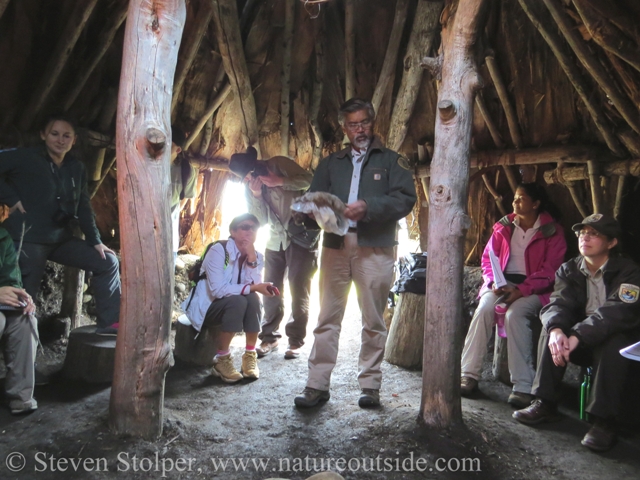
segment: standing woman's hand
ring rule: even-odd
[[[93,247],[99,252],[102,259],[106,259],[106,253],[110,253],[114,255],[115,256],[116,255],[114,251],[107,247],[103,244],[98,244]]]

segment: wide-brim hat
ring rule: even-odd
[[[621,234],[621,229],[619,223],[613,217],[604,214],[596,213],[584,218],[582,222],[577,224],[573,225],[572,229],[577,232],[586,226],[591,227],[600,233],[610,238],[619,238]]]
[[[229,170],[241,178],[243,178],[250,172],[254,170],[258,161],[257,158],[257,150],[253,147],[249,147],[245,153],[237,153],[232,155],[229,162]]]

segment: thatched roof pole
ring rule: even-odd
[[[436,116],[434,157],[431,164],[430,201],[429,211],[427,277],[424,339],[423,380],[422,396],[419,419],[428,426],[447,427],[462,421],[460,390],[460,357],[462,336],[462,282],[464,258],[464,238],[471,221],[466,212],[468,179],[474,97],[481,83],[474,57],[483,0],[460,0],[455,16],[443,33],[443,57],[442,80],[438,94],[438,111]]]
[[[62,108],[65,112],[69,110],[84,87],[89,78],[108,50],[113,41],[118,30],[126,18],[128,7],[128,0],[120,0],[115,9],[107,15],[105,25],[96,43],[96,47],[92,56],[87,59],[78,70],[79,74],[74,80],[71,85],[71,89],[64,98],[62,102]]]
[[[492,118],[484,100],[484,97],[481,91],[477,93],[475,100],[477,106],[489,131],[495,145],[498,149],[502,149],[506,146],[502,139],[497,126]]]
[[[235,0],[213,0],[213,16],[216,28],[216,33],[219,49],[222,56],[225,71],[228,75],[232,90],[238,101],[243,120],[241,124],[245,147],[254,146],[260,156],[260,149],[255,102],[243,48],[239,19]]]
[[[297,0],[285,0],[285,21],[283,33],[283,60],[281,72],[281,91],[280,112],[281,120],[280,124],[281,144],[281,154],[285,156],[289,156],[290,109],[290,92],[291,70],[291,58],[293,35],[293,31],[296,7]]]
[[[601,133],[609,149],[618,156],[623,157],[627,155],[615,135],[610,121],[605,114],[602,107],[598,102],[585,78],[572,57],[566,45],[556,29],[550,27],[551,21],[549,14],[538,0],[518,0],[524,11],[550,47],[562,68],[591,115],[596,126]]]
[[[356,92],[355,88],[356,82],[356,63],[355,30],[355,0],[345,0],[345,87],[345,101],[355,96]]]
[[[396,151],[401,148],[407,133],[409,123],[419,91],[423,74],[421,62],[423,58],[430,53],[438,27],[443,3],[424,0],[419,0],[407,49],[404,59],[404,72],[393,110],[387,140],[387,147]]]
[[[390,81],[393,78],[396,67],[400,44],[407,16],[409,4],[409,0],[397,0],[394,21],[387,48],[382,68],[371,101],[375,111],[377,113]]]
[[[181,42],[181,46],[174,82],[172,101],[172,112],[174,111],[186,78],[195,58],[203,38],[206,34],[212,15],[213,10],[211,0],[200,0],[198,9],[193,24],[186,33],[186,38]]]
[[[317,33],[315,41],[315,68],[312,94],[309,111],[309,121],[314,137],[314,145],[312,154],[311,169],[315,170],[322,157],[323,141],[322,133],[318,118],[322,100],[324,88],[325,52],[324,44],[325,40],[325,20],[323,10],[321,10],[319,20],[322,26]]]
[[[597,11],[592,8],[587,0],[573,0],[575,7],[592,37],[595,42],[603,48],[622,59],[634,68],[640,72],[640,54],[638,51],[638,45],[634,42],[626,38],[624,34],[616,27],[608,21],[606,17],[602,17]]]
[[[88,0],[84,2],[78,2],[69,17],[65,28],[53,51],[45,68],[40,73],[40,80],[20,118],[18,125],[21,130],[27,130],[32,127],[33,123],[58,79],[71,54],[71,53],[98,0]]]
[[[617,89],[614,81],[604,67],[598,60],[596,56],[592,55],[583,39],[582,39],[572,23],[569,16],[560,4],[558,0],[543,0],[560,30],[582,64],[589,73],[605,93],[620,114],[636,133],[640,133],[640,115],[637,108],[633,106],[629,100]]]
[[[546,171],[543,176],[547,184],[562,184],[567,182],[584,180],[589,179],[589,172],[588,165],[579,165],[581,166],[565,167]],[[630,175],[636,177],[640,177],[640,159],[627,160],[611,162],[601,162],[599,174],[608,177]]]
[[[216,111],[224,101],[232,89],[231,85],[226,82],[220,91],[211,101],[208,105],[205,111],[198,122],[194,127],[189,137],[185,141],[182,147],[185,151],[189,148],[202,129],[213,116]]]
[[[122,277],[123,291],[109,419],[110,426],[118,434],[127,434],[153,439],[161,436],[163,425],[163,407],[165,374],[173,362],[169,339],[174,280],[170,233],[169,190],[171,95],[179,46],[186,15],[184,0],[131,0],[125,34],[117,120],[118,189],[120,228],[122,251]]]

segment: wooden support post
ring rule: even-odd
[[[125,34],[117,120],[118,193],[122,256],[122,296],[113,385],[111,393],[109,422],[113,432],[155,439],[162,434],[164,385],[165,374],[173,363],[169,339],[173,292],[173,264],[171,249],[169,205],[171,95],[179,44],[186,15],[185,3],[181,0],[131,0]]]
[[[486,64],[504,110],[513,144],[517,149],[521,149],[524,146],[516,113],[512,103],[509,98],[507,90],[502,78],[496,61],[493,53],[485,57]]]
[[[213,130],[213,116],[210,116],[206,121],[202,130],[202,137],[199,152],[202,156],[206,155],[208,151],[211,141]]]
[[[625,157],[626,153],[615,136],[613,128],[602,107],[598,102],[590,87],[576,63],[568,48],[555,28],[551,28],[552,21],[548,13],[539,0],[518,0],[524,11],[550,47],[568,78],[590,113],[596,126],[601,133],[609,149],[619,157]]]
[[[109,173],[111,169],[116,163],[116,156],[115,151],[107,162],[103,161],[103,165],[107,164],[103,168],[102,173],[99,180],[95,182],[90,182],[89,188],[88,190],[90,198],[93,198],[97,192],[99,188]]]
[[[421,294],[406,292],[399,294],[387,338],[384,357],[387,362],[408,369],[420,369],[422,365],[423,349],[422,339],[424,335],[425,297]]]
[[[599,174],[598,167],[595,161],[592,160],[587,163],[592,197],[593,213],[603,213],[602,193],[599,178]]]
[[[222,56],[224,68],[229,78],[231,89],[238,100],[243,119],[242,126],[245,147],[252,146],[257,149],[260,158],[260,148],[255,103],[245,56],[243,48],[239,19],[235,0],[213,0],[213,16],[216,28],[216,33],[219,49]]]
[[[66,266],[64,267],[63,288],[63,294],[60,312],[60,316],[70,318],[70,328],[72,330],[78,327],[78,322],[82,314],[82,305],[84,281],[84,270]]]
[[[624,193],[626,176],[620,175],[618,177],[618,181],[615,200],[615,203],[613,211],[614,218],[619,219],[621,211],[622,200]]]
[[[637,109],[616,87],[615,83],[605,68],[599,61],[596,56],[591,53],[585,42],[581,37],[559,0],[543,0],[560,30],[578,58],[585,68],[594,79],[620,114],[636,133],[640,133],[640,116]]]
[[[576,182],[568,182],[566,185],[568,189],[576,207],[582,217],[582,218],[586,218],[589,214],[580,197],[577,190]]]
[[[631,40],[608,20],[607,17],[602,17],[596,10],[592,8],[588,0],[572,0],[574,4],[593,40],[604,49],[619,57],[640,72],[640,55],[637,44]]]
[[[401,148],[407,133],[409,123],[417,98],[423,75],[423,67],[421,63],[424,57],[430,53],[439,24],[443,3],[419,0],[407,49],[404,59],[404,71],[399,91],[397,95],[391,118],[387,143],[388,148],[397,151]]]
[[[352,98],[356,95],[355,87],[356,83],[356,68],[355,64],[356,60],[355,53],[355,0],[345,0],[345,75],[345,100],[348,100]]]
[[[571,181],[580,181],[589,179],[589,171],[586,165],[571,167],[564,167],[560,169],[545,171],[544,176],[545,181],[549,184],[561,183],[562,184]],[[640,176],[640,158],[626,161],[604,162],[600,165],[599,175],[608,177],[623,175]]]
[[[78,74],[71,84],[71,88],[61,103],[64,111],[68,111],[71,107],[84,87],[89,78],[108,50],[113,41],[118,30],[126,18],[128,7],[128,0],[120,0],[105,19],[105,24],[101,33],[97,40],[95,50],[92,56],[87,59],[78,70]]]
[[[397,0],[393,25],[383,63],[372,98],[372,103],[375,112],[378,112],[380,106],[386,90],[394,74],[397,64],[397,59],[408,10],[409,4],[409,0]]]
[[[502,197],[496,190],[491,183],[491,182],[486,173],[482,174],[482,178],[487,189],[494,199],[496,205],[502,216],[508,215],[506,211],[502,202]]]
[[[211,0],[200,0],[197,12],[193,22],[190,26],[189,30],[185,32],[185,37],[181,44],[181,50],[178,57],[178,62],[175,73],[172,101],[172,111],[174,110],[181,93],[185,80],[196,56],[202,40],[206,34],[212,15],[212,5]]]
[[[285,156],[289,156],[290,109],[290,89],[291,67],[291,58],[294,22],[297,0],[285,0],[285,23],[283,33],[283,60],[281,72],[281,93],[280,110],[281,120],[280,124],[281,144],[281,154]]]
[[[425,424],[436,427],[447,427],[462,421],[460,390],[460,361],[463,327],[462,323],[463,255],[465,234],[471,224],[466,209],[474,96],[481,83],[474,60],[475,56],[473,49],[476,44],[483,4],[483,0],[460,0],[456,13],[443,35],[443,57],[442,80],[438,94],[435,134],[435,150],[431,166],[430,205],[429,214],[427,275],[422,397],[419,418]]]
[[[323,144],[324,144],[322,133],[318,118],[324,89],[324,75],[325,63],[324,52],[325,30],[324,10],[321,10],[320,17],[321,27],[317,34],[315,42],[315,70],[312,95],[309,112],[309,121],[314,137],[314,145],[312,154],[311,169],[316,169],[322,157]]]
[[[50,55],[47,65],[40,73],[40,80],[20,118],[18,123],[20,130],[27,130],[32,127],[33,123],[58,79],[71,54],[71,53],[98,0],[87,0],[82,2],[77,2],[68,20],[62,35],[58,40],[54,50]]]

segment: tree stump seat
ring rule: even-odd
[[[71,330],[69,337],[67,351],[62,372],[63,377],[70,380],[79,380],[91,383],[107,383],[112,382],[115,358],[116,336],[102,336],[95,333],[96,325],[87,325]]]
[[[420,369],[422,365],[425,315],[425,295],[405,292],[399,294],[398,302],[395,308],[386,343],[384,359],[390,363],[407,369]]]
[[[199,334],[192,326],[177,321],[176,326],[175,347],[174,354],[176,358],[186,363],[209,367],[213,365],[213,359],[217,350],[217,338],[220,330],[218,326],[208,327],[204,327]]]

